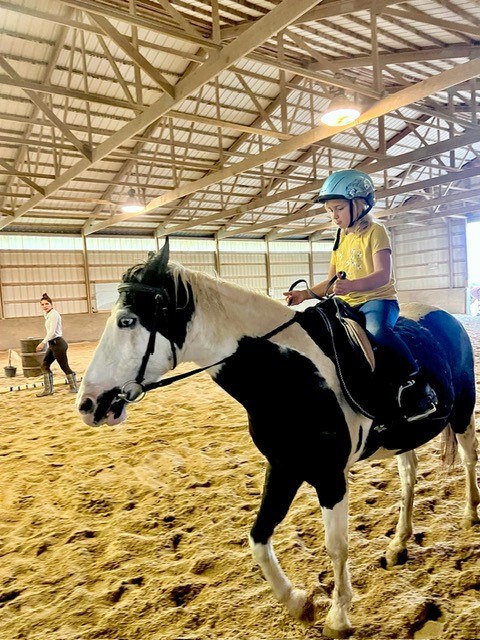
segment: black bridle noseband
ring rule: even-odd
[[[172,319],[169,315],[170,307],[164,303],[168,301],[168,295],[165,290],[135,282],[119,284],[118,292],[132,292],[147,293],[154,296],[155,304],[153,321],[146,350],[135,380],[127,381],[116,396],[127,403],[136,403],[143,399],[148,391],[166,386],[199,373],[223,363],[230,359],[234,354],[225,357],[215,363],[164,379],[154,383],[144,384],[144,378],[150,356],[154,354],[158,322],[162,318],[166,320],[167,328]],[[325,296],[321,298],[309,289],[306,280],[298,280],[290,286],[289,291],[302,282],[307,285],[307,290],[312,297],[321,300],[329,299],[328,291],[336,280],[345,276],[343,273],[335,276],[327,284]],[[298,321],[298,311],[291,319],[259,338],[260,339],[268,339]],[[170,343],[172,354],[173,370],[177,365],[177,357],[176,348],[173,337],[167,337]]]

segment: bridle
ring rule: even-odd
[[[165,321],[167,328],[172,319],[169,305],[164,303],[166,298],[169,302],[169,297],[165,290],[135,282],[119,284],[118,292],[139,292],[153,295],[155,301],[153,322],[146,349],[141,362],[139,370],[134,380],[127,381],[121,388],[116,397],[128,403],[136,403],[143,399],[148,391],[169,385],[173,383],[192,376],[230,360],[234,353],[206,366],[197,368],[184,373],[175,375],[153,383],[144,384],[145,373],[150,357],[154,354],[158,322],[162,317]],[[299,283],[306,283],[308,292],[311,296],[320,300],[328,299],[331,295],[327,295],[330,288],[337,279],[345,276],[342,272],[339,276],[335,275],[327,284],[325,297],[321,297],[310,290],[306,281],[302,279],[296,281],[290,286],[289,291],[293,290]],[[298,321],[298,311],[292,318],[259,338],[264,340],[272,337]],[[173,337],[168,331],[173,363],[172,370],[177,367],[177,353]],[[178,309],[175,303],[175,312]]]
[[[130,291],[154,294],[155,305],[153,322],[149,337],[148,344],[135,380],[127,381],[116,396],[128,403],[136,403],[143,399],[148,391],[169,385],[173,383],[192,376],[223,363],[230,359],[234,354],[225,357],[209,365],[202,367],[152,383],[144,384],[145,373],[150,357],[154,353],[158,321],[161,317],[167,318],[169,306],[161,306],[165,296],[165,290],[137,283],[123,283],[118,287],[119,292],[126,292]],[[293,318],[264,335],[259,339],[267,339],[280,332],[297,321],[296,314]],[[173,370],[177,365],[176,346],[171,335],[168,339],[170,343],[172,354]]]
[[[157,328],[160,318],[166,319],[168,325],[168,316],[169,306],[163,304],[166,296],[166,290],[139,283],[122,283],[118,288],[119,293],[131,291],[152,294],[155,301],[153,321],[145,353],[142,359],[139,370],[134,380],[127,381],[122,387],[117,397],[128,403],[139,402],[145,395],[147,391],[158,386],[163,386],[160,382],[153,385],[144,385],[143,383],[147,366],[151,355],[154,354]],[[171,369],[175,369],[177,365],[177,356],[175,344],[173,338],[168,338],[171,348],[173,365]]]

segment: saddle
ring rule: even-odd
[[[344,394],[352,408],[370,418],[374,418],[378,413],[378,403],[376,399],[374,379],[375,367],[375,356],[372,344],[362,324],[362,317],[358,314],[348,305],[336,297],[325,297],[318,304],[298,313],[297,321],[325,353],[334,363]]]

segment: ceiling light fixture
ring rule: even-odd
[[[138,213],[144,210],[144,206],[137,195],[134,188],[130,188],[128,192],[128,197],[124,204],[121,207],[122,211],[126,213]]]
[[[341,126],[349,124],[355,121],[360,114],[360,110],[354,102],[346,96],[344,91],[340,90],[335,92],[328,107],[321,117],[321,122],[329,126]]]

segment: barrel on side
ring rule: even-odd
[[[21,357],[24,377],[35,377],[42,374],[41,367],[41,363],[45,354],[43,352],[37,353],[36,350],[37,345],[42,341],[42,338],[28,338],[20,340],[21,348]]]

